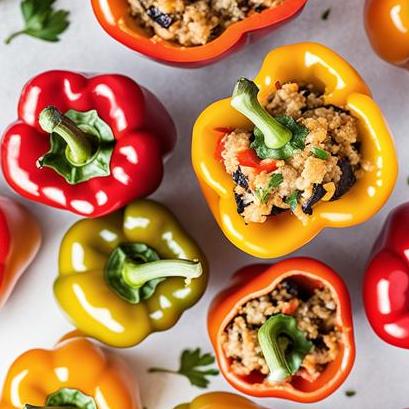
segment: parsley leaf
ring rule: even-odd
[[[263,189],[261,188],[257,188],[255,192],[257,199],[263,204],[267,202],[270,195],[273,189],[277,188],[283,181],[283,177],[281,173],[276,173],[272,175],[270,179],[267,187]]]
[[[317,147],[313,147],[311,150],[314,156],[322,160],[327,160],[329,157],[330,156],[328,152],[322,149]]]
[[[177,371],[160,368],[151,368],[147,371],[150,373],[168,373],[180,375],[187,377],[192,385],[202,388],[207,388],[210,381],[207,377],[219,375],[219,370],[212,368],[203,370],[199,369],[214,364],[215,360],[214,356],[208,353],[201,354],[201,348],[193,350],[188,349],[183,351],[180,358],[180,366]]]
[[[25,25],[23,29],[12,34],[4,41],[7,45],[15,38],[23,34],[51,42],[56,42],[60,40],[59,35],[67,29],[70,23],[68,19],[69,12],[65,10],[55,10],[53,6],[56,0],[22,0],[21,5],[21,11],[24,19]]]
[[[288,203],[286,204],[290,205],[291,210],[293,213],[296,209],[298,205],[299,192],[298,191],[294,191],[291,195],[286,198],[285,203]]]
[[[277,149],[272,149],[267,147],[264,140],[264,137],[260,130],[256,128],[254,131],[254,140],[250,146],[256,151],[257,156],[261,159],[266,159],[270,158],[275,159],[287,159],[293,156],[297,150],[301,150],[305,148],[305,139],[309,132],[308,128],[296,122],[291,116],[281,115],[274,118],[291,131],[293,136],[291,140],[281,148]]]
[[[345,393],[346,396],[348,397],[352,397],[356,395],[356,391],[352,390],[347,390]]]

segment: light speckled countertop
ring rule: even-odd
[[[22,36],[7,47],[0,41],[0,130],[15,119],[17,99],[22,86],[32,75],[48,69],[59,68],[91,72],[117,72],[127,74],[157,94],[169,109],[178,127],[179,139],[175,153],[167,163],[165,179],[154,197],[164,202],[183,220],[184,224],[199,241],[211,262],[211,280],[207,293],[200,303],[186,313],[178,324],[168,332],[153,335],[138,347],[120,352],[132,365],[139,380],[145,405],[149,409],[170,409],[202,392],[190,386],[185,378],[158,374],[146,374],[146,368],[153,366],[177,367],[179,354],[184,348],[200,346],[207,351],[211,351],[206,329],[206,313],[210,301],[218,289],[225,286],[226,279],[238,268],[255,260],[236,249],[225,239],[213,220],[199,191],[190,163],[190,144],[192,124],[202,109],[212,101],[229,95],[235,80],[242,75],[250,77],[255,75],[264,56],[269,50],[280,45],[309,40],[322,42],[340,53],[352,63],[367,81],[386,116],[394,134],[401,166],[401,173],[394,193],[383,211],[364,225],[342,230],[328,230],[295,254],[317,257],[328,263],[345,277],[353,299],[357,347],[357,359],[353,372],[338,392],[323,402],[303,407],[334,409],[363,409],[401,409],[409,405],[407,368],[409,363],[409,352],[383,344],[371,331],[364,315],[361,298],[361,276],[372,244],[389,209],[408,198],[409,188],[406,182],[409,171],[409,73],[386,64],[376,57],[369,45],[362,26],[363,1],[357,0],[311,0],[302,15],[294,22],[217,64],[197,70],[184,70],[160,65],[130,51],[104,33],[95,20],[89,2],[84,0],[60,0],[58,4],[72,11],[72,25],[59,44],[50,44]],[[26,203],[42,222],[45,244],[36,260],[19,284],[14,294],[0,314],[0,381],[4,378],[6,370],[17,355],[32,347],[50,347],[60,336],[72,328],[54,303],[51,287],[56,274],[58,247],[64,232],[77,217],[32,203]],[[0,0],[0,38],[19,28],[20,18],[17,0]],[[295,408],[303,406],[275,399],[264,405],[273,409]],[[232,390],[220,376],[211,383],[210,390]],[[321,13],[330,6],[333,10],[327,22],[320,19]],[[1,178],[0,189],[1,194],[14,195]],[[355,397],[347,398],[343,392],[348,389],[357,390]]]

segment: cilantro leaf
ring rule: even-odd
[[[293,136],[289,142],[281,148],[277,149],[272,149],[267,147],[264,140],[264,137],[260,130],[256,128],[254,131],[254,140],[250,146],[256,151],[257,156],[261,159],[266,159],[270,158],[275,159],[287,159],[294,155],[297,150],[301,150],[305,148],[305,139],[309,132],[308,128],[296,122],[291,116],[281,115],[274,118],[291,131]]]
[[[322,160],[327,160],[329,157],[330,156],[328,152],[318,147],[313,147],[311,150],[314,156]]]
[[[285,203],[287,203],[290,207],[292,212],[294,212],[296,209],[298,205],[299,193],[299,191],[294,191],[291,195],[286,198]]]
[[[22,0],[21,5],[21,10],[25,24],[23,29],[12,34],[4,41],[7,45],[15,38],[23,34],[51,42],[56,42],[60,40],[59,35],[67,29],[70,23],[68,19],[69,12],[65,10],[55,10],[53,6],[56,0]]]
[[[281,173],[276,173],[272,175],[270,179],[267,187],[263,189],[261,188],[257,188],[255,192],[256,196],[261,203],[266,203],[273,189],[277,188],[283,181],[283,177]]]
[[[206,353],[202,354],[199,347],[194,350],[187,349],[182,352],[180,359],[180,366],[177,371],[160,368],[151,368],[147,371],[150,373],[168,373],[180,375],[187,377],[192,385],[201,388],[207,388],[210,381],[207,377],[213,376],[217,376],[220,372],[215,368],[203,369],[203,367],[206,367],[215,363],[215,359],[213,355]]]

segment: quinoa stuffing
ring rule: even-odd
[[[275,289],[269,293],[249,301],[239,308],[236,315],[227,326],[222,335],[222,346],[225,356],[230,359],[231,370],[238,376],[246,376],[256,373],[264,375],[264,383],[276,383],[269,378],[270,371],[264,356],[258,338],[258,331],[269,318],[278,314],[284,314],[294,317],[298,328],[312,346],[303,359],[301,364],[295,375],[311,382],[317,379],[329,363],[335,360],[339,351],[339,344],[341,335],[337,322],[337,305],[328,287],[319,288],[312,292],[308,292],[298,285],[297,281],[291,278],[287,278],[277,285]]]
[[[321,200],[326,201],[338,199],[348,192],[365,170],[370,170],[370,165],[364,162],[360,153],[360,138],[357,120],[346,109],[325,104],[323,95],[314,89],[312,85],[301,85],[294,82],[276,85],[277,91],[269,98],[265,107],[254,107],[255,111],[264,110],[271,119],[281,127],[280,132],[290,129],[293,139],[280,149],[272,149],[267,146],[266,132],[262,133],[260,129],[260,118],[253,119],[257,126],[254,131],[243,129],[234,129],[223,137],[221,159],[228,174],[232,176],[235,183],[234,194],[238,212],[246,223],[264,223],[269,217],[290,210],[304,225],[313,212],[313,206]],[[248,81],[244,84],[247,88],[254,86],[257,91],[251,90],[256,95],[258,90],[255,84],[247,80],[243,79],[239,81]],[[252,114],[234,107],[251,119]],[[253,163],[248,161],[249,153],[254,156]],[[253,95],[256,101],[251,103],[261,105]],[[246,105],[239,100],[238,104]]]
[[[252,14],[276,7],[282,4],[287,0],[163,0],[128,0],[131,8],[131,13],[134,18],[149,31],[151,35],[166,40],[175,42],[183,46],[196,46],[206,44],[221,34],[228,26],[246,18]]]

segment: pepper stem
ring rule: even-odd
[[[39,118],[39,123],[41,127],[45,132],[58,134],[68,144],[66,152],[67,158],[74,166],[82,166],[92,157],[92,147],[88,135],[79,128],[73,121],[63,114],[54,106],[49,106],[41,111]]]
[[[255,83],[245,78],[241,78],[236,84],[233,93],[231,104],[235,109],[244,115],[261,131],[264,136],[265,145],[269,148],[274,149],[279,149],[288,143],[292,138],[292,131],[283,125],[267,112],[258,100],[257,96],[259,92],[259,89]]]
[[[122,274],[124,282],[130,287],[135,289],[140,288],[147,283],[152,280],[163,278],[176,277],[184,277],[188,283],[192,279],[200,277],[203,271],[201,263],[198,261],[182,260],[178,259],[172,260],[161,260],[140,264],[134,262],[129,259],[125,261]]]
[[[268,319],[259,330],[258,335],[258,340],[268,367],[270,368],[269,380],[276,381],[282,381],[295,374],[300,367],[304,358],[310,351],[313,345],[298,328],[296,318],[282,314],[277,314]]]

